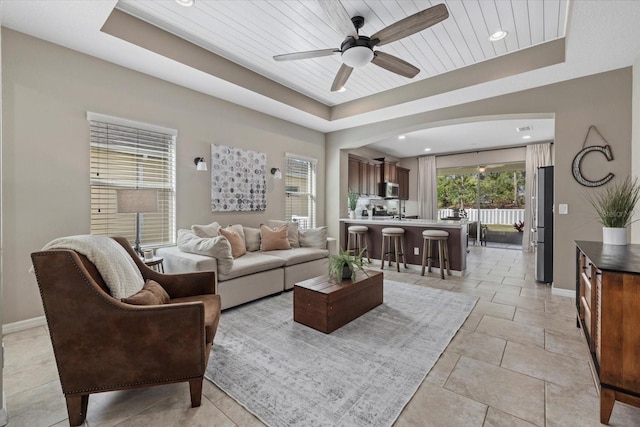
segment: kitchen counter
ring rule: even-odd
[[[364,217],[358,217],[354,219],[344,218],[339,220],[341,224],[341,234],[340,239],[341,247],[346,248],[348,232],[347,230],[350,225],[366,225],[369,229],[367,236],[367,244],[369,248],[369,257],[376,259],[381,259],[382,229],[386,227],[399,227],[405,229],[405,248],[407,263],[420,266],[422,262],[423,246],[422,230],[443,230],[449,233],[448,241],[450,268],[455,275],[464,275],[466,265],[468,222],[463,220],[459,221],[453,220],[400,219],[388,217],[375,217],[371,219]],[[437,258],[433,264],[438,265]]]
[[[448,220],[409,219],[403,219],[401,220],[397,218],[383,216],[379,217],[374,216],[372,219],[365,217],[356,217],[355,219],[343,218],[338,221],[343,222],[347,222],[355,224],[360,224],[364,225],[371,224],[389,226],[398,226],[421,227],[451,228],[460,229],[464,226],[466,226],[470,223],[466,221]]]

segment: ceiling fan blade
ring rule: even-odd
[[[449,17],[448,9],[443,3],[426,9],[392,24],[372,35],[370,39],[375,42],[375,39],[380,40],[375,44],[379,46],[390,43],[406,37],[421,31],[440,22]]]
[[[392,55],[379,51],[374,51],[374,58],[370,61],[374,64],[380,67],[405,77],[412,78],[416,76],[420,71],[420,69],[405,61]]]
[[[341,35],[354,37],[354,39],[358,39],[358,33],[348,13],[340,1],[334,0],[318,0],[319,4],[334,25],[334,27]]]
[[[335,53],[341,53],[340,49],[321,49],[323,50],[318,50],[299,52],[286,54],[276,55],[272,58],[277,61],[284,61],[306,59],[327,56],[329,56]]]
[[[353,69],[353,68],[346,65],[342,64],[335,78],[331,87],[331,91],[336,91],[340,90],[344,86],[350,75]]]

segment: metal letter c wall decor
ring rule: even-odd
[[[583,143],[583,147],[574,158],[572,165],[572,170],[575,180],[583,186],[594,187],[602,186],[611,180],[615,174],[609,173],[603,178],[596,181],[588,180],[582,175],[581,166],[582,161],[586,155],[592,152],[600,152],[607,158],[608,162],[613,160],[613,155],[610,147],[608,143],[595,126],[591,125],[588,130],[587,134]],[[592,129],[594,129],[606,144],[603,146],[593,146],[585,147],[588,136]]]

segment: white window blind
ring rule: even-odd
[[[113,123],[108,116],[95,115],[90,113],[88,117],[90,126],[91,234],[126,237],[131,243],[135,240],[136,226],[136,213],[117,213],[116,189],[156,189],[158,194],[158,212],[140,214],[140,239],[143,247],[155,247],[175,243],[175,131],[113,118]]]
[[[300,228],[304,229],[316,227],[316,160],[293,155],[287,154],[286,159],[285,187],[286,197],[285,210],[286,220],[291,221],[298,222]]]

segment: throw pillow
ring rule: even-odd
[[[203,238],[197,237],[194,233],[189,230],[178,230],[178,235],[177,244],[179,249],[184,252],[197,254],[212,257],[217,259],[217,263],[218,273],[223,274],[228,274],[231,270],[233,266],[233,260],[231,246],[228,240],[224,237],[220,236],[209,238]]]
[[[288,229],[286,224],[273,229],[264,224],[260,226],[261,242],[260,250],[263,251],[278,250],[291,249],[289,241],[287,237]]]
[[[246,247],[244,242],[237,230],[230,227],[225,228],[227,229],[219,228],[219,234],[225,237],[229,242],[231,246],[232,255],[234,259],[238,258],[246,253]]]
[[[244,230],[246,248],[248,252],[252,252],[260,250],[261,239],[260,234],[260,230],[257,228],[247,227],[243,227],[243,232]]]
[[[218,231],[221,227],[218,222],[214,222],[208,225],[192,225],[191,229],[197,237],[205,238],[216,237],[218,236]]]
[[[300,247],[298,233],[299,235],[298,226],[298,222],[290,222],[278,220],[268,220],[267,223],[269,227],[274,228],[284,225],[288,225],[288,232],[287,236],[291,247],[296,248]]]
[[[239,235],[242,240],[243,243],[246,247],[246,240],[244,231],[243,227],[244,228],[241,224],[233,224],[235,225],[230,225],[227,227],[225,228],[235,230]]]
[[[162,287],[160,284],[155,281],[148,279],[143,288],[135,294],[129,297],[120,299],[122,302],[134,305],[157,305],[169,303],[170,298],[166,291]]]
[[[327,226],[322,227],[303,230],[299,230],[299,238],[301,247],[306,247],[322,249],[326,249],[327,245]]]

